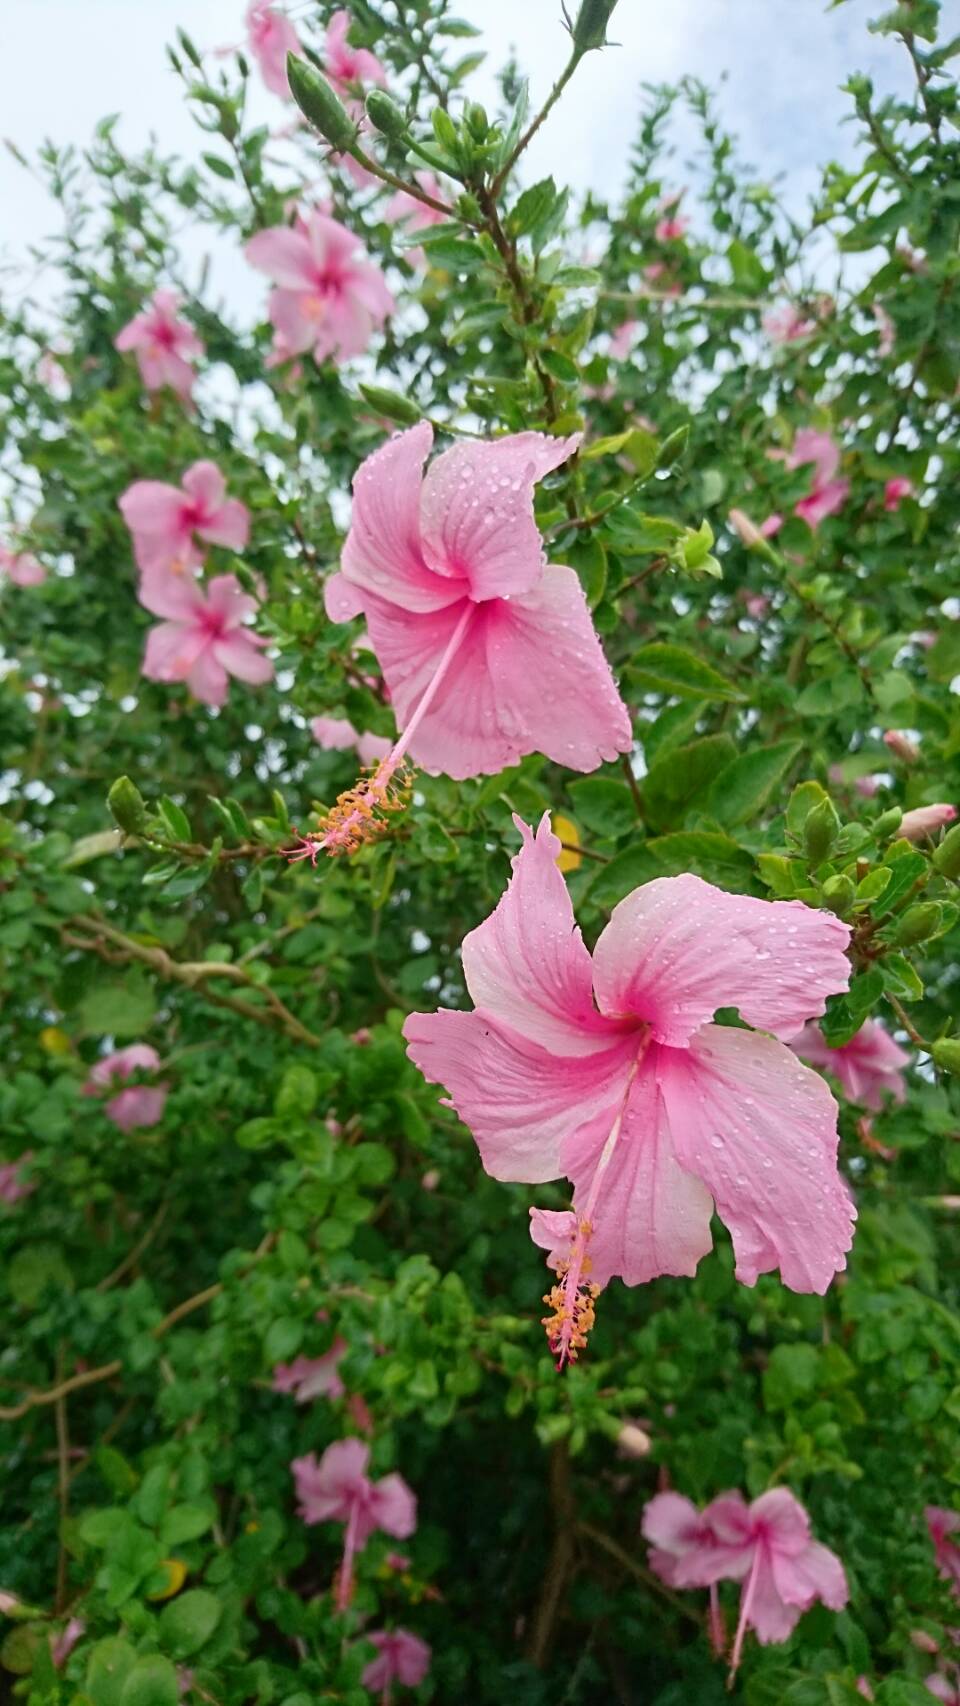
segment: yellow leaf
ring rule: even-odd
[[[46,1027],[39,1033],[39,1039],[42,1049],[50,1055],[64,1055],[70,1053],[72,1049],[71,1039],[63,1031],[56,1027]]]
[[[564,845],[556,861],[559,870],[564,873],[578,869],[582,863],[581,855],[572,849],[580,847],[580,839],[577,827],[571,819],[562,815],[554,815],[552,821],[554,832]]]
[[[167,1579],[163,1587],[148,1594],[147,1596],[151,1601],[167,1600],[180,1591],[188,1573],[185,1565],[179,1558],[163,1559],[158,1566],[158,1570],[165,1572]]]

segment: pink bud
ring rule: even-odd
[[[734,507],[729,513],[728,520],[744,544],[752,549],[763,542],[764,536],[760,529],[743,510]]]
[[[649,1454],[651,1447],[651,1442],[647,1433],[634,1423],[626,1423],[621,1428],[617,1436],[617,1445],[619,1449],[625,1456],[636,1459],[644,1457]]]
[[[422,1175],[421,1184],[422,1189],[428,1192],[432,1192],[436,1190],[440,1182],[441,1175],[438,1169],[430,1169]]]
[[[916,1649],[929,1655],[935,1655],[939,1650],[939,1646],[935,1639],[923,1630],[915,1629],[910,1632],[910,1640]]]
[[[884,509],[888,512],[895,513],[899,508],[901,503],[904,499],[913,495],[914,491],[913,483],[907,477],[899,476],[886,481],[884,492]]]
[[[934,834],[942,827],[956,819],[958,810],[954,805],[946,803],[936,803],[927,806],[916,808],[904,814],[900,827],[900,835],[915,842]]]
[[[895,730],[887,730],[883,737],[884,743],[893,754],[907,764],[914,764],[920,759],[920,752],[918,746],[901,731]]]

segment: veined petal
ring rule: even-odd
[[[779,1596],[786,1605],[806,1610],[818,1599],[833,1610],[841,1610],[847,1603],[849,1592],[844,1569],[838,1557],[828,1547],[811,1540],[798,1555],[785,1555],[774,1549],[772,1555],[772,1571]]]
[[[421,423],[393,437],[363,462],[353,482],[354,501],[352,523],[342,556],[342,573],[354,586],[411,612],[434,611],[461,599],[465,588],[431,572],[424,559],[420,541],[420,498],[423,466],[434,437],[429,423]]]
[[[738,1280],[752,1286],[759,1274],[779,1267],[783,1282],[795,1291],[825,1293],[835,1273],[843,1268],[857,1212],[837,1170],[837,1107],[822,1078],[801,1065],[791,1051],[773,1039],[738,1029],[709,1025],[684,1050],[660,1049],[660,1080],[668,1123],[679,1163],[712,1191],[719,1215],[732,1233]]]
[[[475,1006],[523,1036],[555,1052],[575,1055],[595,1052],[598,1035],[617,1036],[616,1025],[598,1015],[593,1001],[590,956],[575,920],[569,894],[556,862],[561,849],[545,812],[535,834],[518,816],[513,819],[524,843],[512,860],[512,876],[494,912],[463,940],[462,957],[467,987]]]
[[[710,1191],[679,1162],[658,1081],[658,1048],[651,1044],[639,1066],[629,1093],[619,1135],[605,1166],[591,1219],[592,1232],[587,1247],[591,1263],[589,1278],[601,1286],[617,1275],[628,1285],[641,1284],[663,1274],[693,1277],[700,1259],[712,1248]],[[617,1112],[617,1103],[609,1103],[563,1142],[560,1154],[561,1171],[575,1183],[575,1206],[582,1215]],[[637,1044],[635,1036],[627,1046],[635,1058]]]
[[[555,1055],[482,1014],[442,1010],[432,1014],[410,1014],[403,1027],[409,1055],[426,1078],[447,1088],[457,1113],[476,1138],[485,1170],[494,1178],[532,1183],[544,1183],[561,1175],[560,1147],[564,1138],[601,1109],[615,1108],[627,1079],[635,1046],[633,1039],[605,1047],[599,1042],[596,1053],[572,1058]]]
[[[580,442],[581,434],[558,440],[532,431],[489,441],[463,441],[436,458],[424,479],[421,509],[423,545],[427,563],[439,574],[467,578],[473,598],[480,600],[529,592],[537,583],[547,560],[533,514],[533,485],[568,458]]]
[[[691,874],[656,879],[633,891],[616,906],[594,950],[594,985],[600,1010],[615,1015],[631,1013],[651,1024],[658,1041],[680,1047],[722,1007],[737,1006],[745,1022],[786,1038],[794,1036],[806,1019],[823,1014],[827,995],[847,989],[851,970],[844,951],[851,935],[848,926],[828,912],[811,910],[801,902],[770,901],[729,894]]]

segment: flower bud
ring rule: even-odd
[[[942,908],[934,902],[922,902],[913,905],[902,915],[897,924],[894,939],[899,946],[908,946],[922,942],[936,934],[942,919]]]
[[[147,810],[145,801],[133,782],[124,774],[113,782],[107,795],[107,805],[118,826],[129,834],[138,834],[143,832],[147,825]]]
[[[920,759],[920,751],[917,745],[906,736],[902,731],[894,730],[887,730],[883,737],[884,743],[893,754],[906,764],[913,765]]]
[[[421,410],[412,400],[388,389],[361,383],[359,392],[376,412],[390,420],[405,424],[413,424],[421,419]]]
[[[572,30],[572,35],[575,49],[581,54],[594,49],[600,49],[606,45],[606,30],[618,0],[583,0]]]
[[[339,151],[350,151],[356,139],[358,129],[331,86],[319,72],[304,59],[287,53],[287,72],[290,88],[296,103],[310,124],[316,129]]]
[[[849,914],[857,897],[856,885],[846,874],[838,874],[827,879],[823,886],[823,896],[829,910],[839,917],[844,918]]]
[[[902,836],[913,841],[918,841],[934,834],[940,828],[957,818],[957,809],[954,805],[946,803],[936,803],[926,806],[916,808],[904,814],[900,827]]]
[[[839,832],[839,818],[831,800],[827,797],[813,806],[806,818],[803,831],[804,849],[811,864],[820,864],[827,856]]]
[[[935,1066],[949,1073],[960,1075],[960,1038],[943,1038],[932,1045],[931,1053]]]
[[[882,840],[892,835],[901,825],[903,815],[901,807],[893,806],[879,816],[872,827],[872,832],[875,838]]]
[[[960,878],[960,823],[951,828],[933,853],[933,864],[939,873],[950,878]]]
[[[732,508],[727,518],[743,544],[749,548],[753,548],[764,543],[764,537],[759,528],[746,513],[738,508]]]
[[[395,101],[382,90],[374,89],[366,97],[366,112],[372,126],[383,135],[396,142],[408,141],[409,129],[405,116]]]
[[[625,1423],[619,1430],[617,1437],[617,1445],[620,1451],[625,1455],[632,1458],[642,1458],[649,1454],[651,1447],[650,1439],[646,1432],[634,1423]]]
[[[465,119],[467,127],[474,141],[481,144],[486,140],[489,129],[489,120],[485,109],[480,103],[471,102],[466,106]]]

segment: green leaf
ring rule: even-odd
[[[707,808],[720,823],[731,827],[749,820],[765,806],[772,792],[792,766],[802,748],[800,742],[784,741],[767,746],[755,748],[740,755],[718,774],[707,796]]]
[[[805,1343],[776,1345],[771,1351],[763,1378],[763,1399],[768,1410],[789,1409],[797,1400],[813,1393],[817,1387],[819,1367],[819,1352],[816,1347]]]
[[[70,1293],[74,1288],[73,1276],[61,1248],[53,1243],[37,1243],[22,1247],[13,1254],[7,1269],[7,1286],[15,1302],[28,1309],[36,1308],[46,1295]]]
[[[192,843],[193,837],[190,821],[183,809],[167,796],[162,796],[157,803],[157,810],[162,822],[167,838],[174,842]]]
[[[890,877],[871,910],[875,917],[882,918],[889,914],[912,890],[917,881],[927,871],[927,862],[923,855],[914,851],[909,851],[889,862]]]
[[[119,1637],[107,1637],[96,1644],[90,1654],[86,1668],[85,1688],[94,1706],[121,1706],[124,1685],[136,1661],[135,1651],[129,1642]]]
[[[101,983],[87,993],[76,1009],[75,1017],[81,1034],[92,1036],[139,1037],[151,1026],[155,1012],[155,1000],[152,988],[139,972],[130,972],[124,979]]]
[[[737,688],[715,669],[690,651],[669,643],[653,643],[636,650],[625,674],[631,685],[677,697],[713,701],[739,701],[744,697]]]
[[[119,1706],[178,1706],[180,1695],[176,1670],[171,1661],[158,1654],[138,1658],[126,1678],[120,1696]]]
[[[300,1347],[303,1337],[303,1322],[295,1317],[282,1317],[270,1323],[264,1341],[264,1354],[267,1361],[271,1366],[287,1361],[296,1354]]]
[[[754,251],[738,238],[734,238],[727,248],[727,258],[730,264],[734,285],[746,291],[760,293],[769,286],[772,276],[768,271]]]
[[[730,736],[719,734],[704,737],[687,745],[673,749],[656,760],[641,784],[646,819],[654,828],[663,829],[681,826],[687,812],[697,800],[703,801],[718,771],[736,757],[736,748]]]
[[[675,875],[690,871],[731,892],[742,892],[748,886],[753,867],[752,857],[725,834],[709,831],[694,830],[677,832],[652,838],[645,845],[659,866],[658,875]]]
[[[636,805],[629,787],[623,782],[607,777],[591,777],[570,785],[568,791],[574,804],[574,815],[578,824],[599,835],[615,838],[637,828],[638,819]]]
[[[563,554],[564,562],[576,571],[590,608],[595,608],[603,598],[606,586],[608,569],[607,553],[600,540],[594,537],[576,539],[573,543],[565,546]]]
[[[198,1538],[208,1530],[215,1514],[213,1508],[192,1504],[179,1504],[172,1508],[162,1522],[161,1537],[163,1544],[167,1547],[172,1547]]]
[[[849,1042],[875,1007],[883,994],[884,980],[881,970],[875,966],[855,977],[846,993],[830,997],[820,1027],[826,1041],[832,1047],[839,1047]]]
[[[199,1650],[215,1631],[222,1614],[221,1601],[210,1591],[203,1589],[190,1589],[166,1604],[160,1614],[159,1627],[161,1641],[173,1654],[175,1658],[186,1658]]]
[[[646,843],[641,843],[615,856],[599,873],[590,885],[589,898],[592,903],[602,908],[612,907],[639,885],[664,874],[662,867],[648,849]]]

